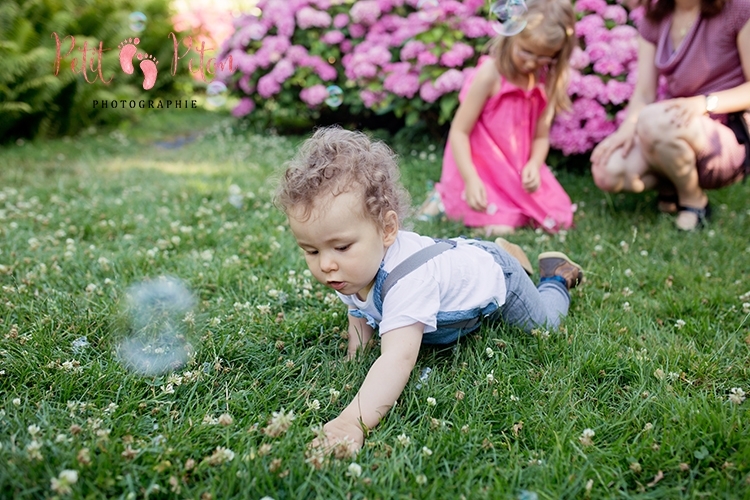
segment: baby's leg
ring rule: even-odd
[[[502,267],[505,275],[506,295],[506,300],[497,313],[502,321],[511,325],[517,326],[527,332],[539,327],[551,329],[557,329],[561,319],[567,314],[570,302],[570,298],[566,285],[559,281],[553,280],[543,282],[537,288],[529,277],[517,258],[510,254],[500,245],[493,253],[497,261]]]
[[[543,282],[537,287],[523,270],[518,263],[510,268],[510,274],[506,269],[506,302],[500,309],[501,316],[504,322],[519,327],[527,332],[539,327],[555,330],[559,327],[561,319],[567,315],[570,303],[570,296],[565,285],[558,281],[551,280]]]

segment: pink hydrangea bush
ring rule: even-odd
[[[327,88],[333,84],[343,90],[342,109],[354,115],[366,112],[381,114],[393,113],[409,126],[420,121],[442,124],[451,121],[458,103],[458,92],[474,68],[487,43],[495,33],[487,16],[487,0],[440,0],[435,2],[411,0],[259,0],[260,17],[246,15],[235,20],[235,32],[223,45],[221,58],[232,56],[234,71],[226,70],[217,74],[242,98],[234,116],[258,112],[312,122],[323,114],[332,112]],[[578,0],[575,6],[579,18],[575,31],[581,43],[573,54],[569,92],[573,101],[572,111],[557,116],[551,132],[551,145],[567,155],[590,151],[596,143],[616,129],[635,83],[637,31],[633,24],[643,13],[638,9],[630,11],[618,0]]]

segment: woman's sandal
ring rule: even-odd
[[[706,227],[707,223],[711,216],[712,211],[709,202],[703,208],[699,208],[683,206],[678,206],[678,218],[681,213],[686,212],[693,214],[695,217],[695,223],[690,227],[684,227],[677,224],[677,229],[684,231],[694,231]]]

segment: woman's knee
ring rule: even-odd
[[[646,106],[639,114],[636,124],[636,135],[642,147],[645,151],[650,151],[659,143],[665,143],[670,142],[676,139],[676,128],[671,121],[671,115],[663,103],[655,103]]]

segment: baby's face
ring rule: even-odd
[[[318,281],[345,295],[358,295],[361,300],[365,299],[374,282],[378,269],[388,247],[393,242],[372,219],[365,215],[360,192],[346,192],[317,203],[310,212],[309,218],[301,219],[303,210],[292,208],[289,212],[288,217],[290,226],[299,246],[303,249],[308,267]]]

